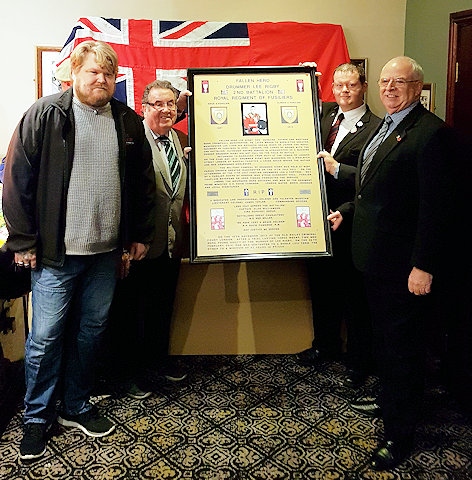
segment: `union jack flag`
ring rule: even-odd
[[[115,97],[126,103],[140,113],[142,92],[147,84],[158,78],[169,80],[177,89],[186,89],[187,68],[201,68],[237,66],[278,66],[297,65],[301,62],[312,61],[318,63],[318,70],[325,73],[319,81],[324,102],[333,100],[331,91],[332,73],[339,64],[349,61],[349,55],[342,27],[338,25],[288,22],[229,23],[223,22],[145,20],[84,17],[79,19],[62,48],[58,65],[69,56],[74,47],[80,42],[91,39],[104,41],[110,44],[118,54],[119,68]]]

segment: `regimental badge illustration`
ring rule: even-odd
[[[202,89],[202,93],[204,94],[209,93],[209,81],[207,80],[202,80],[201,83]]]
[[[304,80],[302,79],[297,79],[297,92],[304,92]]]
[[[211,124],[227,124],[228,122],[227,117],[227,107],[211,107],[210,110]]]
[[[284,123],[292,124],[294,123],[298,123],[298,110],[296,106],[281,106],[281,122]]]
[[[214,208],[216,209],[210,209],[211,223],[211,230],[224,230],[225,228],[225,218],[224,209],[218,209]]]
[[[310,207],[306,206],[297,206],[296,209],[297,227],[300,228],[306,228],[311,227]]]

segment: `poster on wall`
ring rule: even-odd
[[[322,162],[316,157],[320,147],[319,106],[317,81],[314,69],[309,67],[245,67],[247,68],[189,69],[188,74],[189,87],[193,94],[189,99],[189,142],[192,148],[190,164],[190,228],[191,232],[190,261],[194,263],[322,256],[331,256],[331,243]]]

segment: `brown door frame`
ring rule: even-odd
[[[472,23],[472,9],[464,11],[450,14],[449,42],[447,80],[446,103],[446,122],[453,127],[454,119],[454,110],[455,88],[457,77],[457,45],[458,31],[461,25]]]

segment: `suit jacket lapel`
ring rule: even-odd
[[[166,154],[163,148],[159,149],[155,142],[153,134],[147,124],[143,121],[146,136],[151,146],[153,161],[153,165],[156,173],[160,173],[165,184],[170,197],[172,197],[172,186]],[[183,152],[178,135],[173,129],[170,132],[181,168],[181,174],[179,182],[178,190],[185,188],[186,182],[186,177],[183,173],[186,165]]]
[[[167,158],[165,152],[163,148],[159,149],[156,143],[153,135],[150,129],[144,121],[145,132],[146,136],[150,144],[152,152],[152,156],[154,169],[156,173],[160,173],[166,185],[166,187],[172,191],[171,180],[169,170],[167,166]]]
[[[331,105],[323,112],[323,116],[321,120],[321,128],[322,136],[321,134],[322,139],[322,143],[323,149],[326,142],[331,127],[335,116],[339,108],[337,104],[333,102],[333,105]]]
[[[170,133],[172,137],[177,156],[180,166],[181,175],[180,175],[178,187],[176,192],[186,188],[186,175],[184,174],[187,170],[187,163],[185,159],[183,150],[180,141],[179,137],[176,131],[172,129]]]
[[[364,181],[361,188],[368,183],[379,167],[388,155],[406,139],[408,131],[411,127],[426,111],[419,103],[400,123],[382,143],[379,147],[366,174]],[[365,148],[370,142],[370,141],[380,128],[380,126],[371,136],[364,146],[360,155],[363,158]],[[361,161],[358,168],[360,168]]]
[[[371,113],[367,106],[367,110],[360,120],[356,123],[356,128],[355,132],[350,131],[343,139],[338,146],[334,155],[336,158],[336,153],[341,151],[352,141],[356,138],[356,135],[366,127],[370,121],[371,117]],[[357,126],[359,122],[362,122],[362,126]]]

